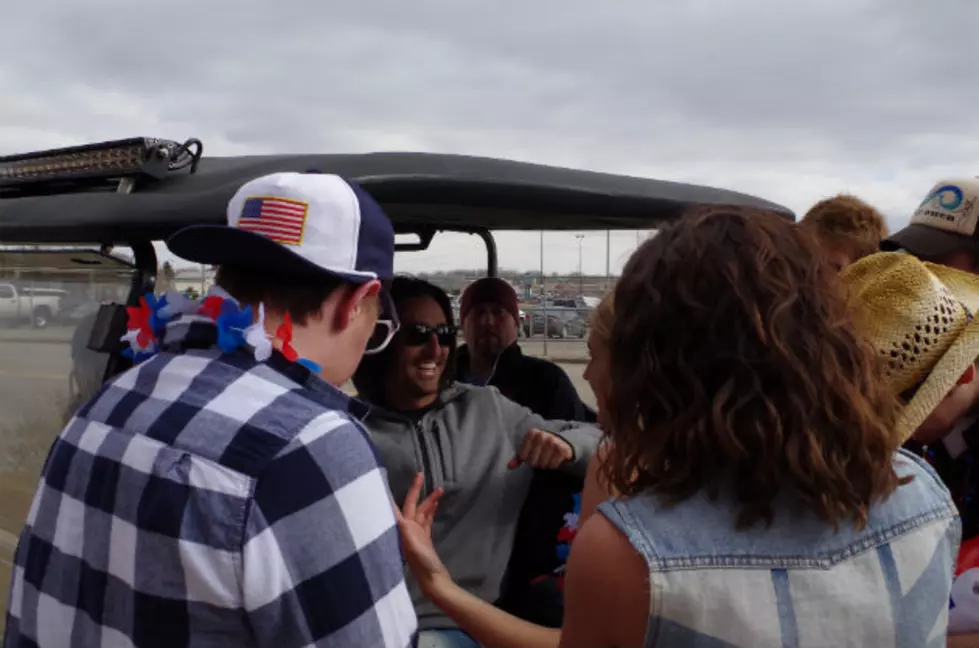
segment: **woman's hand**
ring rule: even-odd
[[[419,499],[423,484],[423,475],[419,472],[415,478],[405,500],[402,510],[394,510],[403,542],[405,555],[410,568],[426,596],[441,583],[451,582],[451,577],[438,555],[431,538],[432,524],[439,500],[444,492],[440,487],[430,494],[419,504]]]

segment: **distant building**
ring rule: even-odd
[[[210,287],[214,282],[214,269],[203,266],[196,267],[183,267],[175,270],[173,278],[169,280],[171,284],[169,288],[185,294],[188,293],[198,297],[205,294]]]

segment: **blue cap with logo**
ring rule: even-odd
[[[976,255],[979,251],[979,178],[970,178],[943,180],[934,186],[914,212],[909,225],[883,241],[881,247],[885,252],[902,249],[914,255],[931,260],[961,251],[968,251]]]

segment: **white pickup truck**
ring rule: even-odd
[[[29,288],[23,288],[11,283],[0,283],[0,320],[18,322],[29,322],[34,328],[43,328],[47,326],[59,315],[62,298],[66,295],[66,291],[55,289]]]

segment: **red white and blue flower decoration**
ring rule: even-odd
[[[948,616],[948,630],[950,635],[967,634],[979,632],[979,536],[966,541],[962,543],[958,557],[951,592]]]
[[[316,363],[299,357],[292,346],[293,326],[290,316],[286,314],[275,335],[270,337],[265,328],[265,307],[259,304],[257,319],[253,315],[251,307],[242,306],[222,289],[215,286],[203,300],[195,300],[182,293],[171,291],[159,299],[150,292],[140,298],[139,306],[127,308],[128,319],[127,332],[120,340],[129,344],[122,354],[137,364],[151,357],[160,350],[160,343],[167,323],[176,317],[205,318],[214,322],[217,328],[217,345],[223,353],[231,353],[240,348],[250,348],[258,362],[270,359],[273,349],[272,340],[281,341],[281,351],[288,360],[295,362],[318,374],[322,370]]]
[[[128,343],[130,347],[123,351],[123,355],[138,363],[159,351],[158,340],[166,320],[162,318],[159,313],[160,308],[166,305],[166,296],[158,300],[151,292],[139,299],[139,306],[133,307],[127,307],[128,322],[126,335],[122,336],[122,341]]]
[[[559,530],[557,538],[559,544],[556,549],[558,558],[563,562],[554,572],[556,576],[559,587],[563,588],[564,582],[564,574],[566,567],[566,562],[568,558],[572,544],[578,532],[578,522],[581,509],[582,497],[581,493],[573,495],[573,507],[571,512],[564,514],[565,525]]]

